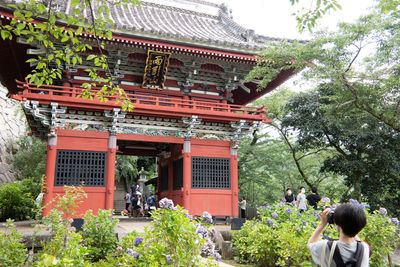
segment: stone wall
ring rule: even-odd
[[[27,126],[25,117],[19,102],[15,100],[7,98],[7,89],[0,85],[0,185],[12,182],[16,180],[15,175],[10,169],[9,160],[12,155],[16,152],[18,148],[16,142],[19,137],[26,134],[26,130]]]

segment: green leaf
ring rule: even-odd
[[[71,7],[74,7],[80,4],[80,0],[71,0]]]

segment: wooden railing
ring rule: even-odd
[[[154,96],[142,94],[132,94],[127,91],[127,96],[135,108],[142,107],[146,107],[155,110],[159,109],[163,110],[167,109],[173,111],[182,111],[193,112],[195,111],[207,114],[225,113],[236,114],[241,114],[245,117],[259,120],[268,121],[266,117],[266,109],[264,106],[260,107],[253,107],[208,101],[190,100],[176,97],[162,96]],[[81,87],[73,87],[50,85],[42,85],[41,87],[25,82],[17,81],[19,89],[24,89],[18,94],[27,98],[40,98],[42,97],[58,99],[62,97],[63,101],[77,101],[76,98],[80,95],[82,95],[85,89]],[[118,96],[109,96],[107,104],[110,101],[115,104],[115,101],[118,100]],[[101,89],[99,88],[93,88],[89,91],[95,94]],[[91,101],[88,98],[87,101]]]

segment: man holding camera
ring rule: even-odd
[[[358,205],[346,203],[339,206],[333,211],[328,207],[319,213],[321,220],[314,232],[309,239],[307,245],[311,252],[314,262],[321,265],[323,267],[343,267],[347,266],[358,267],[367,267],[369,264],[369,246],[365,243],[360,241],[357,235],[366,225],[366,215],[363,209]],[[339,240],[332,241],[324,240],[319,240],[324,228],[329,224],[327,223],[334,224],[339,234]]]

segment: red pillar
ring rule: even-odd
[[[238,164],[237,159],[238,155],[237,150],[233,143],[231,143],[231,177],[232,197],[232,216],[234,217],[238,217],[239,213],[238,208],[238,191],[239,193],[238,184]]]
[[[190,211],[190,200],[191,180],[191,143],[190,139],[184,141],[183,152],[184,152],[183,157],[183,204],[184,208]]]
[[[43,203],[44,208],[43,211],[43,216],[45,216],[49,213],[52,208],[51,202],[54,196],[53,195],[54,186],[55,168],[56,164],[57,146],[57,136],[49,136],[48,138],[47,149],[46,168],[45,173],[45,189]]]
[[[115,168],[116,148],[117,150],[116,143],[116,135],[112,133],[111,132],[108,141],[107,161],[106,166],[106,192],[105,205],[105,209],[113,209],[114,194],[115,186],[114,182],[115,178]]]

